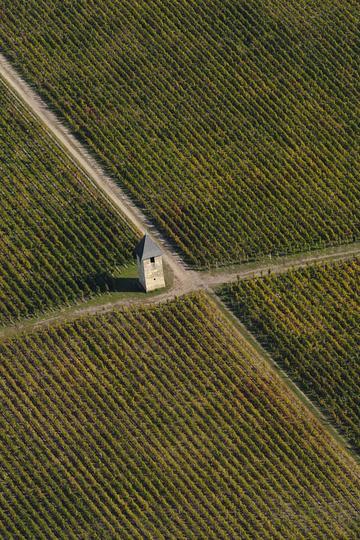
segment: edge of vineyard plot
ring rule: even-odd
[[[359,203],[358,96],[357,4],[349,0],[247,2],[235,3],[231,0],[211,0],[195,2],[154,0],[103,2],[46,0],[14,1],[2,11],[1,35],[5,54],[94,154],[121,185],[180,249],[188,261],[195,266],[222,265],[265,256],[297,252],[352,241],[359,236]]]
[[[0,129],[2,141],[0,149],[0,171],[1,175],[0,198],[1,213],[0,236],[1,263],[0,268],[0,324],[36,314],[51,307],[56,307],[93,295],[96,290],[103,290],[111,279],[111,272],[133,261],[132,251],[137,241],[137,234],[129,223],[119,215],[79,169],[54,142],[48,133],[8,89],[0,78]]]
[[[162,305],[120,311],[81,319],[0,342],[0,438],[4,496],[0,501],[0,530],[3,535],[44,538],[115,537],[134,539],[147,537],[164,538],[273,538],[334,539],[356,537],[360,479],[358,466],[324,430],[320,424],[235,331],[205,294],[193,294]]]
[[[360,324],[360,297],[359,282],[360,258],[348,261],[328,263],[307,268],[292,270],[280,275],[263,277],[246,280],[224,286],[218,290],[220,296],[234,313],[264,347],[275,361],[304,392],[317,404],[327,417],[347,439],[357,452],[360,448],[360,416],[359,412],[360,374],[358,333]]]

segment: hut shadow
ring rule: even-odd
[[[92,290],[102,292],[123,292],[132,293],[141,292],[142,289],[137,278],[133,277],[114,277],[105,272],[101,272],[94,275],[90,276],[86,279],[87,284]]]
[[[109,289],[112,292],[138,292],[142,291],[142,289],[137,278],[133,278],[129,277],[130,278],[123,277],[125,278],[111,278],[111,288],[109,285]]]

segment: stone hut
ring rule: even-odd
[[[135,253],[137,261],[138,273],[139,282],[145,290],[147,292],[160,288],[165,287],[165,283],[162,259],[162,252],[150,237],[150,236],[146,234],[139,243],[135,249]]]

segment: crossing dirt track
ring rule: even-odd
[[[84,147],[75,138],[66,128],[55,115],[20,76],[1,53],[0,56],[0,75],[8,85],[24,102],[32,113],[45,125],[53,139],[62,148],[66,150],[68,154],[85,173],[90,182],[101,190],[116,209],[142,233],[149,232],[161,246],[164,253],[164,260],[174,274],[174,285],[171,290],[147,300],[121,300],[113,303],[118,306],[122,304],[162,302],[172,298],[192,291],[220,285],[237,279],[264,275],[269,272],[274,273],[283,272],[291,268],[329,261],[350,258],[360,253],[360,242],[353,243],[287,256],[271,258],[264,258],[257,262],[222,268],[210,271],[195,271],[185,265],[179,254],[170,246],[168,241],[152,226],[144,214],[134,205],[123,191],[110,177],[106,175]],[[112,309],[113,304],[109,303],[82,309],[74,306],[74,314],[107,310]]]
[[[0,8],[0,88],[7,90],[1,98],[0,128],[6,140],[0,151],[0,208],[8,210],[0,245],[5,254],[0,283],[0,305],[7,309],[0,337],[0,537],[12,539],[67,540],[89,539],[254,540],[358,540],[360,528],[360,478],[357,418],[357,276],[360,261],[358,160],[355,146],[355,4],[350,0],[320,0],[316,3],[277,0],[256,2],[159,0],[44,1],[15,2]],[[132,251],[142,235],[148,233],[162,249],[168,286],[151,294],[138,291]]]

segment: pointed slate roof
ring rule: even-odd
[[[134,254],[138,256],[140,260],[144,260],[148,259],[152,257],[157,257],[162,255],[162,252],[155,242],[151,239],[149,235],[145,234],[145,235],[141,240],[135,249]]]

